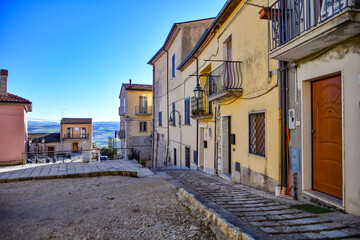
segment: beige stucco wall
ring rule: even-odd
[[[139,106],[139,98],[140,96],[147,97],[147,105],[148,107],[152,106],[152,91],[145,91],[127,90],[126,99],[126,113],[128,124],[128,131],[129,135],[133,137],[136,136],[150,136],[152,129],[152,115],[136,115],[136,106]],[[139,126],[141,122],[147,122],[147,131],[145,132],[140,132]]]
[[[234,101],[234,99],[218,104],[213,104],[214,109],[219,107],[219,112],[217,116],[216,121],[221,123],[217,126],[218,150],[218,157],[220,161],[222,157],[221,144],[222,129],[221,122],[224,116],[231,116],[232,133],[236,134],[236,144],[232,146],[232,180],[238,182],[248,184],[274,192],[274,187],[280,180],[280,136],[279,121],[277,80],[276,75],[271,78],[268,77],[268,70],[272,71],[277,69],[277,61],[268,59],[267,21],[260,21],[257,8],[240,4],[234,11],[227,21],[222,25],[214,37],[203,51],[199,57],[199,72],[203,71],[210,63],[203,61],[207,59],[220,60],[225,58],[224,46],[223,44],[231,35],[232,43],[232,57],[234,61],[242,61],[241,67],[243,83],[243,96],[239,99]],[[248,137],[248,114],[252,112],[257,112],[263,110],[266,114],[266,158],[260,157],[249,154]],[[214,168],[214,138],[203,137],[208,140],[208,147],[205,151],[205,168]],[[215,131],[215,127],[213,121],[201,121],[200,123],[204,129],[204,134],[206,134],[210,125],[214,135]],[[235,172],[235,162],[240,162],[243,173]],[[215,69],[223,63],[220,62],[211,62],[211,69]],[[245,178],[244,172],[249,172],[250,170],[251,174]],[[195,64],[193,62],[188,68]]]
[[[360,35],[331,49],[319,56],[311,56],[298,62],[297,72],[298,82],[298,87],[301,91],[302,104],[302,114],[301,118],[302,130],[302,172],[303,190],[312,190],[312,173],[311,126],[311,81],[320,79],[327,76],[341,73],[342,95],[342,103],[343,127],[342,131],[343,137],[343,206],[346,212],[354,214],[360,215],[360,184],[360,176],[357,171],[360,169],[360,149],[358,145],[360,141],[360,133],[359,129],[360,123],[360,64]]]
[[[172,167],[181,168],[185,166],[185,147],[190,147],[190,158],[191,168],[195,169],[194,158],[194,150],[196,150],[196,120],[190,119],[190,125],[185,125],[184,99],[193,96],[193,91],[196,85],[196,77],[189,78],[189,74],[196,74],[196,67],[190,68],[184,72],[175,70],[175,77],[172,77],[172,58],[175,53],[175,69],[192,49],[212,20],[210,20],[190,22],[179,25],[178,33],[173,37],[166,53],[165,51],[153,62],[155,71],[154,83],[155,105],[155,111],[154,118],[156,126],[156,130],[161,136],[161,140],[158,144],[155,140],[155,152],[156,160],[161,168],[165,159],[168,167]],[[179,113],[175,113],[176,126],[169,126],[169,146],[167,146],[168,138],[167,140],[168,117],[167,108],[168,106],[171,114],[173,101],[175,104],[175,109],[180,112],[181,118],[181,128],[179,125]],[[162,111],[162,126],[158,126],[158,112]],[[177,166],[174,166],[174,148],[176,148],[177,156]],[[170,162],[165,158],[170,155]],[[167,97],[169,97],[169,107],[167,104]],[[167,88],[169,91],[167,96]]]
[[[73,130],[73,134],[80,135],[81,128],[85,128],[86,129],[86,133],[84,134],[88,135],[89,133],[89,139],[92,139],[92,124],[61,124],[60,128],[61,138],[66,138],[67,130],[67,128],[72,128]],[[77,127],[77,131],[76,129]]]
[[[0,105],[0,165],[21,164],[23,161],[23,154],[25,151],[25,147],[27,128],[27,115],[23,105]]]
[[[146,97],[148,110],[152,109],[153,101],[153,97],[152,91],[128,90],[122,89],[120,96],[120,107],[125,107],[125,115],[120,116],[120,128],[125,131],[125,138],[121,140],[121,148],[133,148],[140,151],[141,157],[150,160],[151,156],[151,143],[150,136],[152,132],[152,115],[142,115],[136,114],[136,108],[138,108],[140,104],[140,97]],[[146,122],[147,127],[147,131],[140,131],[140,122]],[[130,150],[125,150],[123,149],[121,153],[122,157],[127,157],[127,155],[131,154]]]

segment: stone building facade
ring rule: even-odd
[[[145,158],[147,161],[147,166],[151,167],[151,148],[152,144],[151,140],[152,130],[152,104],[153,100],[152,89],[152,85],[140,84],[132,84],[131,79],[129,84],[123,83],[121,88],[119,97],[120,101],[119,113],[120,119],[120,128],[119,135],[121,151],[121,157],[128,158],[132,153],[132,149],[140,151],[140,158]]]
[[[92,118],[63,118],[60,123],[60,133],[33,133],[29,134],[28,152],[33,153],[43,153],[48,155],[59,152],[73,153],[77,153],[85,151],[89,151],[93,149],[92,136]]]

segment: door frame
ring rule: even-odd
[[[345,151],[344,122],[345,111],[344,100],[344,82],[343,71],[342,71],[302,80],[298,79],[301,84],[301,143],[301,153],[302,159],[301,163],[302,187],[302,193],[324,201],[331,205],[344,209],[345,199],[346,198],[345,191]],[[342,169],[343,177],[342,175],[343,189],[343,196],[342,200],[335,199],[334,197],[321,193],[320,195],[314,194],[315,190],[313,190],[312,185],[313,181],[312,156],[313,155],[312,148],[312,91],[311,86],[313,81],[323,80],[334,76],[340,76],[341,82],[341,89],[342,111],[342,155]],[[322,197],[323,194],[327,197]]]
[[[220,124],[223,124],[223,119],[226,118],[228,119],[228,131],[227,136],[228,140],[228,152],[227,161],[228,166],[227,168],[227,172],[224,172],[224,165],[225,161],[224,154],[224,148],[223,150],[224,144],[224,139],[222,139],[222,144],[221,142],[222,147],[222,151],[221,153],[222,157],[221,162],[222,160],[222,167],[221,172],[227,174],[232,174],[232,152],[231,139],[232,119],[232,115],[223,115],[222,118],[222,123]],[[222,138],[224,135],[224,126],[221,126],[222,134]]]
[[[199,169],[206,171],[205,170],[205,150],[203,142],[205,139],[205,130],[206,126],[204,125],[199,125],[199,143],[198,141],[199,146],[198,159],[198,165]],[[202,168],[201,166],[201,161],[203,164]],[[202,131],[202,135],[201,133]]]
[[[327,81],[336,78],[336,79],[340,78],[340,88],[342,87],[341,84],[342,84],[341,79],[341,75],[335,75],[335,76],[323,78],[315,81],[311,81],[311,128],[313,132],[314,126],[314,118],[315,118],[313,110],[314,110],[314,97],[313,99],[314,93],[314,83],[316,82]],[[312,134],[311,144],[312,150],[311,148],[312,158],[312,190],[314,190],[333,197],[335,197],[329,194],[324,192],[325,190],[322,191],[314,187],[315,184],[314,175],[315,177],[314,164],[315,159],[314,154],[314,143],[315,145],[313,134],[317,134],[316,132]],[[341,95],[341,131],[343,131],[343,116],[342,112],[343,102],[343,97],[342,88],[340,93]],[[341,143],[342,151],[341,156],[342,154],[342,170],[344,167],[343,159],[343,155],[344,147],[342,141]],[[344,191],[344,185],[342,181],[342,194]],[[341,140],[343,140],[343,136],[341,136]],[[342,198],[343,200],[343,194],[342,196],[341,200]]]

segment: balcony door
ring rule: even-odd
[[[338,76],[319,81],[312,82],[312,136],[313,158],[313,189],[322,192],[340,199],[342,199],[342,180],[343,178],[342,173],[343,169],[342,162],[342,105],[341,82],[341,76]]]
[[[81,128],[80,133],[80,138],[86,138],[86,128]]]
[[[225,87],[227,88],[231,88],[233,80],[232,73],[232,63],[231,65],[232,57],[232,41],[231,36],[225,41],[226,53],[226,70]]]
[[[147,113],[147,97],[143,96],[140,96],[139,99],[139,112],[142,113]]]
[[[67,128],[67,138],[72,138],[73,134],[73,129],[71,128]]]

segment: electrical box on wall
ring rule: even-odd
[[[296,127],[295,109],[289,109],[288,119],[288,123],[289,129],[295,129]]]

